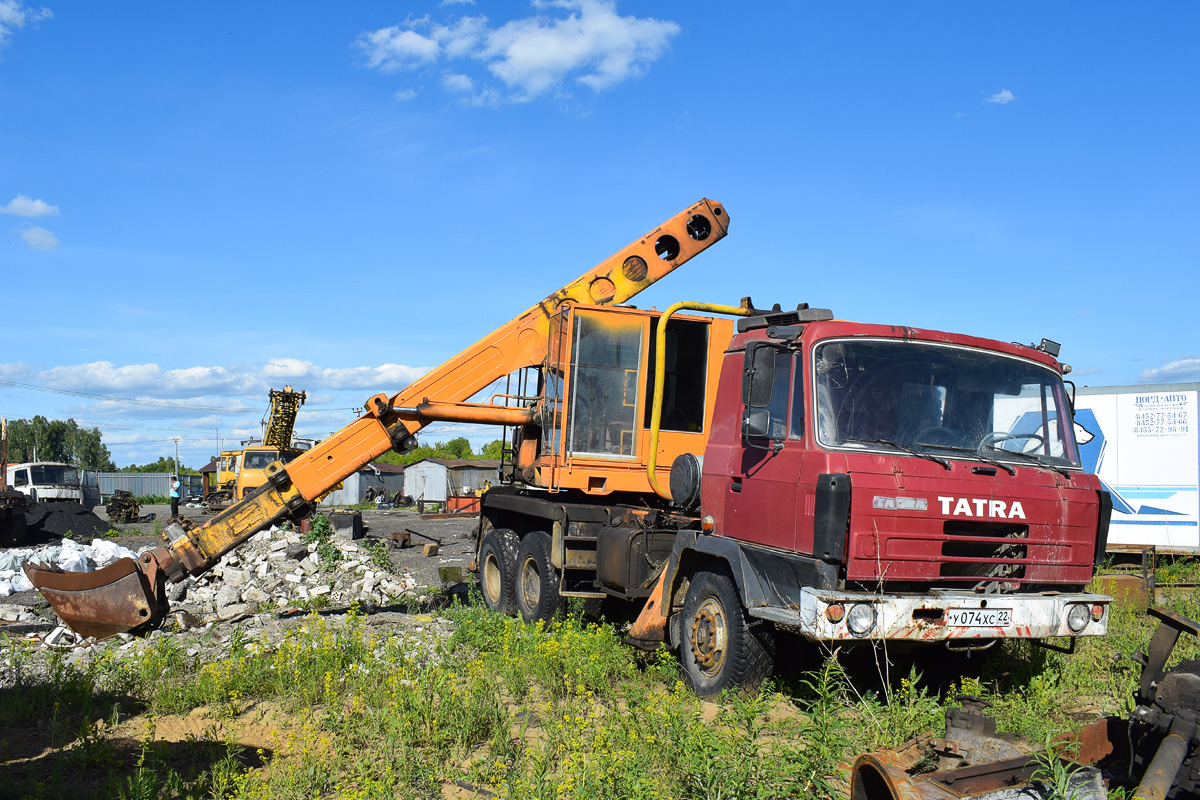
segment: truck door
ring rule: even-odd
[[[805,453],[802,437],[804,428],[802,372],[792,351],[756,341],[748,346],[746,357],[747,370],[743,385],[744,410],[740,453],[736,448],[731,458],[724,533],[737,539],[790,550],[795,549],[799,514],[799,479]]]

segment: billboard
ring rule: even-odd
[[[1152,545],[1163,551],[1200,552],[1200,434],[1197,415],[1200,384],[1175,384],[1167,385],[1123,387],[1084,387],[1076,396],[1075,431],[1084,468],[1098,475],[1114,499],[1109,544]]]

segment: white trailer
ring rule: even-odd
[[[1200,553],[1200,427],[1197,415],[1200,382],[1133,386],[1079,387],[1076,398],[1075,430],[1085,468],[1097,474],[1113,496],[1113,509],[1108,543],[1112,547],[1153,545],[1159,553]]]

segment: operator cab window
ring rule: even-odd
[[[27,469],[23,469],[15,471],[14,480],[14,486],[26,486],[29,482],[29,474]]]
[[[601,317],[580,311],[575,318],[573,366],[570,391],[570,422],[568,430],[568,450],[573,453],[605,456],[630,457],[635,454],[635,424],[640,417],[638,406],[643,320],[638,318]]]
[[[666,351],[660,358],[656,352],[659,320],[655,319],[651,322],[649,358],[650,369],[646,388],[644,426],[649,429],[652,419],[654,387],[657,369],[661,365],[665,371],[660,427],[662,431],[702,432],[704,423],[709,324],[702,322],[687,320],[669,320],[665,336]]]

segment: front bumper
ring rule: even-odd
[[[1101,636],[1106,635],[1111,597],[1091,593],[993,594],[984,595],[963,591],[944,590],[922,595],[879,594],[820,590],[804,588],[800,603],[788,608],[765,606],[748,609],[750,615],[786,626],[813,641],[893,641],[928,642],[981,639],[1042,639],[1054,637]],[[1009,610],[1008,625],[952,625],[951,609],[955,610],[954,618],[963,618],[962,610],[979,610],[966,616],[985,618],[999,609]],[[871,629],[858,633],[852,631],[848,623],[850,608],[869,603],[873,612]],[[1088,608],[1087,621],[1079,631],[1073,631],[1068,624],[1068,613],[1077,604]],[[836,611],[839,605],[844,613],[839,620],[829,613],[831,606]],[[1095,605],[1102,609],[1099,619],[1094,619],[1091,612]],[[859,619],[869,616],[860,612]]]

